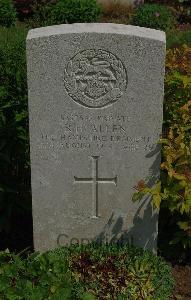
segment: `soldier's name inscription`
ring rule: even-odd
[[[70,150],[74,149],[79,151],[86,149],[94,150],[118,148],[126,151],[153,151],[159,137],[153,136],[131,136],[129,131],[130,117],[126,115],[102,115],[94,116],[88,115],[83,116],[79,114],[61,114],[59,121],[59,127],[53,127],[48,131],[43,130],[39,131],[39,138],[42,142],[39,146],[45,149],[49,147],[57,149],[62,148],[60,149]]]

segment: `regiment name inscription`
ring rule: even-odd
[[[66,114],[62,114],[60,120],[60,127],[56,129],[57,130],[52,129],[52,133],[48,133],[44,130],[39,132],[41,136],[39,138],[43,140],[43,147],[62,148],[66,150],[76,149],[78,151],[86,149],[107,149],[118,148],[125,151],[140,151],[138,150],[149,152],[155,148],[156,140],[160,136],[133,136],[129,135],[129,128],[130,116],[122,116],[118,115],[114,116],[99,115],[94,119],[89,116],[74,115]]]

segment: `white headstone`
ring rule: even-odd
[[[75,24],[73,25],[62,25],[30,30],[27,40],[29,102],[32,192],[33,204],[34,236],[35,249],[43,251],[62,245],[79,242],[84,243],[94,240],[101,242],[129,241],[148,249],[156,250],[158,213],[152,211],[149,197],[138,203],[133,203],[132,199],[137,183],[143,179],[148,180],[151,187],[160,175],[160,147],[157,143],[162,129],[164,65],[165,57],[165,34],[160,31],[124,25],[104,24]]]

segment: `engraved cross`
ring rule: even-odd
[[[103,178],[98,176],[98,162],[99,156],[92,156],[92,177],[88,178],[81,178],[74,176],[74,181],[80,183],[91,183],[92,185],[92,196],[93,200],[94,212],[93,218],[97,218],[99,217],[98,210],[99,207],[97,206],[99,205],[98,198],[98,189],[99,183],[111,183],[115,184],[116,187],[117,185],[117,176],[116,176],[112,178]]]

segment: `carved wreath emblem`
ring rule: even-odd
[[[111,53],[107,51],[98,49],[100,50],[84,50],[80,52],[70,59],[67,65],[65,70],[64,77],[65,87],[69,95],[73,100],[86,107],[93,108],[100,108],[115,102],[122,96],[126,88],[127,84],[127,76],[126,71],[120,59]]]

